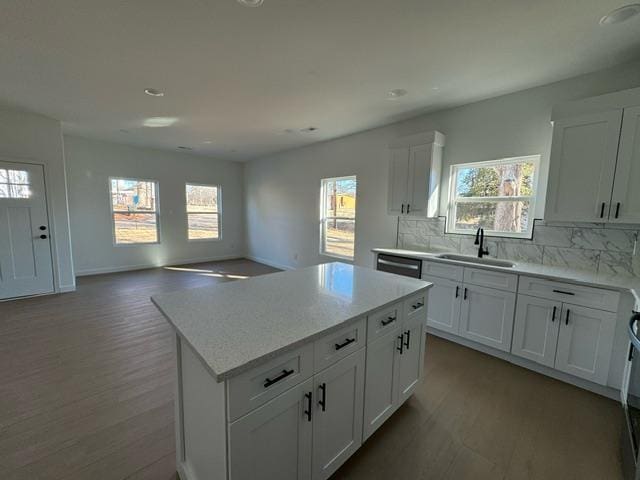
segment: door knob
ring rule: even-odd
[[[47,235],[43,234],[41,236],[40,234],[40,239],[47,239]]]
[[[43,225],[42,225],[38,228],[42,231],[43,231],[47,229],[47,227]]]

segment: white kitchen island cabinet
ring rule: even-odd
[[[411,395],[423,377],[428,282],[339,263],[332,263],[288,272],[282,272],[230,283],[161,295],[152,299],[176,331],[177,370],[176,421],[177,468],[182,480],[252,480],[269,479],[290,480],[324,480],[334,473],[361,445],[363,441]]]

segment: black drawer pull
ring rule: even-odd
[[[409,350],[410,342],[410,335],[411,331],[409,330],[408,330],[403,334],[403,338],[405,334],[406,335],[406,339],[404,345],[405,349],[408,350]]]
[[[398,316],[391,316],[387,317],[387,320],[381,320],[381,322],[382,326],[386,326],[396,321],[397,317]]]
[[[468,290],[465,286],[464,291],[463,299],[466,300],[467,300],[467,292]]]
[[[416,310],[424,305],[424,303],[423,302],[419,302],[413,305],[412,306],[413,310]]]
[[[318,401],[318,404],[322,407],[322,411],[326,411],[326,383],[323,383],[319,385],[319,389],[320,389],[322,393],[321,400]]]
[[[455,297],[453,298],[458,298],[459,296],[459,286],[456,286],[455,293]]]
[[[281,374],[276,377],[272,379],[268,378],[265,379],[264,383],[264,387],[266,388],[284,379],[294,373],[293,369],[289,370],[283,369]]]
[[[556,293],[568,295],[575,295],[575,293],[566,291],[559,290],[553,289],[553,292]]]
[[[615,214],[615,215],[616,220],[619,216],[619,214],[621,203],[619,202],[617,202]]]
[[[356,341],[356,339],[354,338],[348,338],[341,344],[336,343],[335,346],[335,350],[339,350],[343,348]]]
[[[306,397],[308,403],[307,406],[307,410],[304,410],[304,414],[307,415],[307,419],[310,423],[312,420],[312,392],[307,392],[309,393],[305,393],[305,399]]]
[[[600,214],[600,218],[603,218],[604,216],[604,211],[606,204],[605,202],[602,202]]]
[[[554,306],[553,309],[551,321],[554,322],[555,320],[555,319],[557,308],[558,307]]]
[[[400,345],[397,347],[395,348],[401,353],[399,354],[403,354],[404,348],[404,334],[397,337],[400,341]]]
[[[569,323],[570,309],[567,309],[565,323],[565,325],[568,325]]]

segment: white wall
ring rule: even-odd
[[[13,162],[35,163],[44,165],[45,179],[45,186],[47,193],[49,224],[51,234],[54,274],[54,286],[56,291],[69,291],[75,289],[75,279],[72,262],[65,170],[65,161],[61,125],[58,121],[39,115],[11,109],[0,109],[0,159]]]
[[[181,153],[127,146],[65,135],[65,141],[74,265],[79,275],[180,263],[239,257],[244,256],[243,166],[237,162],[223,161]],[[159,182],[159,194],[161,243],[156,245],[113,245],[108,178],[112,176],[151,179]],[[186,237],[185,184],[187,182],[222,185],[222,240],[189,242]]]
[[[253,258],[285,267],[307,266],[328,260],[319,254],[319,191],[321,178],[355,174],[358,179],[355,264],[372,266],[371,247],[395,246],[397,218],[386,214],[388,167],[388,144],[393,138],[423,131],[438,130],[448,136],[443,159],[442,193],[440,211],[444,216],[448,191],[449,167],[454,164],[533,154],[542,155],[540,191],[545,192],[551,137],[550,115],[553,105],[561,102],[640,86],[640,62],[598,72],[460,107],[422,116],[380,128],[251,161],[245,167],[245,181],[248,254]],[[537,203],[537,218],[542,216],[544,200]]]

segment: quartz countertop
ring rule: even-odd
[[[408,250],[392,248],[374,248],[373,252],[402,256],[470,267],[485,269],[549,279],[584,285],[617,290],[630,293],[635,297],[636,305],[640,305],[640,277],[631,277],[623,275],[604,275],[591,272],[573,269],[521,262],[513,261],[515,267],[503,267],[441,258],[437,256],[448,252],[429,252]]]
[[[218,382],[232,377],[264,361],[342,327],[361,316],[409,295],[423,291],[432,286],[429,282],[336,262],[290,271],[280,272],[211,286],[184,290],[152,297],[152,301],[181,336],[200,357]]]

